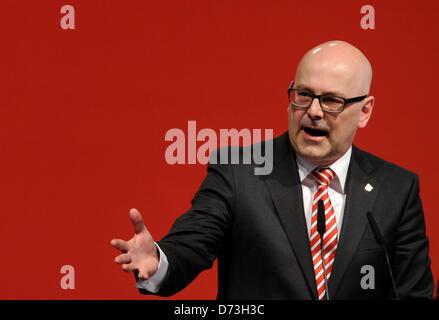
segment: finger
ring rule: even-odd
[[[131,264],[123,264],[122,267],[123,271],[128,272],[132,272],[136,271],[136,268]]]
[[[138,279],[141,280],[148,280],[149,278],[149,277],[148,273],[140,271],[138,273]]]
[[[137,277],[141,280],[148,280],[150,277],[150,273],[145,270],[141,270],[143,271],[138,271]]]
[[[141,213],[136,209],[132,208],[129,213],[131,221],[134,227],[136,235],[137,234],[147,231],[145,226],[143,220]]]
[[[131,263],[131,256],[128,254],[122,254],[115,257],[114,261],[119,264],[127,264]]]
[[[111,245],[117,249],[123,252],[127,252],[128,250],[128,245],[126,241],[119,239],[115,239],[111,240]]]

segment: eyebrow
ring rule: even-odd
[[[321,95],[331,95],[340,97],[344,98],[344,94],[341,93],[336,91],[324,91],[326,92],[322,92]],[[297,85],[297,89],[306,90],[314,93],[315,95],[315,91],[308,87],[309,86],[303,85]]]

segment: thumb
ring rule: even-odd
[[[130,219],[134,227],[136,235],[137,234],[147,231],[146,230],[146,228],[144,224],[143,219],[141,214],[137,209],[133,208],[134,209],[131,209],[129,213]]]

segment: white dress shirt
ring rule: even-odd
[[[345,190],[345,184],[352,151],[352,147],[350,147],[345,154],[332,164],[328,166],[336,173],[336,175],[329,185],[328,192],[335,214],[337,229],[337,237],[339,238],[342,222],[346,197]],[[302,188],[304,212],[307,226],[308,234],[310,237],[311,226],[312,208],[313,196],[317,189],[317,183],[315,178],[310,174],[317,166],[311,164],[299,156],[296,156],[297,165]]]
[[[345,184],[352,151],[351,146],[342,157],[329,166],[336,174],[336,175],[329,185],[328,193],[335,213],[337,228],[337,237],[339,238],[342,223],[346,197],[345,190]],[[312,206],[313,196],[317,189],[317,183],[310,173],[318,167],[309,163],[299,156],[295,156],[302,188],[304,210],[308,233],[310,236],[311,226]],[[145,289],[152,293],[158,292],[161,286],[163,280],[167,272],[169,265],[167,258],[156,242],[160,257],[158,269],[156,273],[147,280],[138,280],[135,287]]]

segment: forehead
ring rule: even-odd
[[[362,69],[360,63],[353,57],[340,54],[341,55],[314,54],[304,57],[299,64],[296,72],[295,81],[297,86],[307,88],[312,90],[317,94],[328,92],[336,92],[344,95],[357,94],[363,85],[362,76]]]

